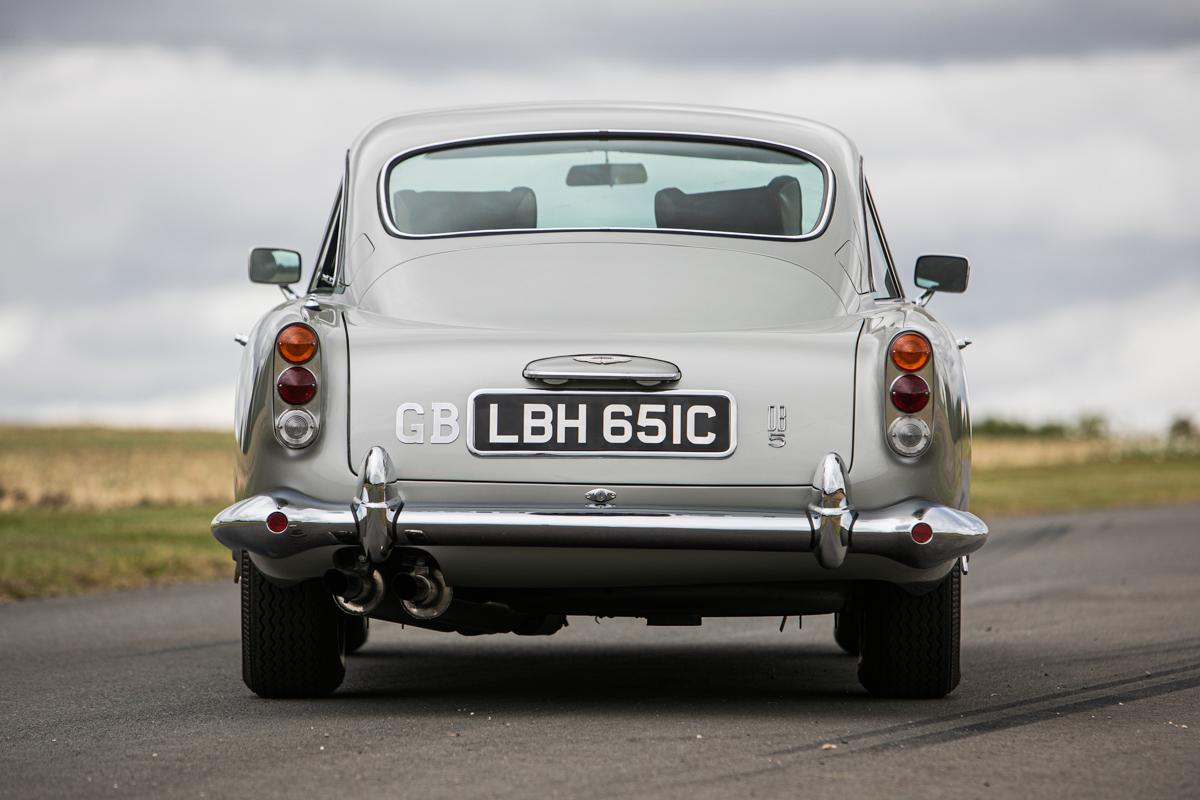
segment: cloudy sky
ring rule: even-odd
[[[426,107],[513,100],[638,99],[762,108],[816,118],[846,131],[862,148],[886,229],[907,280],[921,252],[962,252],[973,258],[972,288],[965,296],[938,296],[931,307],[974,345],[966,353],[975,411],[1042,421],[1100,411],[1124,430],[1161,430],[1175,413],[1200,417],[1200,12],[1196,2],[1001,0],[838,1],[834,12],[795,2],[633,1],[415,4],[353,0],[301,11],[295,2],[0,1],[0,228],[8,280],[0,302],[0,419],[228,427],[239,350],[231,338],[277,301],[277,291],[245,281],[245,251],[254,244],[293,245],[312,263],[347,143],[369,122],[388,113]]]

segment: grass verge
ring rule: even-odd
[[[971,510],[985,518],[1009,515],[1130,507],[1200,501],[1200,458],[1194,455],[1160,458],[1137,455],[1108,460],[1029,467],[1003,467],[973,471]]]
[[[208,527],[215,510],[211,507],[184,506],[165,508],[144,507],[100,512],[32,509],[0,513],[0,600],[6,600],[173,583],[199,581],[232,576],[231,555],[212,538]]]

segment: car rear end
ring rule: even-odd
[[[944,695],[957,681],[957,616],[950,616],[967,556],[986,540],[987,526],[965,511],[970,451],[957,357],[945,331],[921,310],[868,304],[836,236],[817,243],[833,212],[834,171],[811,158],[794,181],[770,179],[758,190],[657,188],[652,202],[661,227],[718,229],[687,232],[545,225],[546,233],[509,230],[557,195],[538,184],[505,192],[428,186],[429,163],[397,181],[411,154],[391,161],[379,181],[388,233],[423,247],[336,296],[270,319],[271,363],[253,380],[260,397],[259,430],[269,423],[273,438],[244,449],[240,501],[214,519],[214,535],[242,557],[243,568],[278,585],[310,586],[317,577],[342,613],[465,633],[552,634],[570,614],[645,617],[652,624],[698,624],[704,616],[839,614],[846,648],[864,650],[863,683],[880,694]],[[622,157],[639,152],[649,164],[602,168],[591,162],[569,166],[566,185],[612,189],[654,173],[655,158],[680,142],[650,136],[622,138]],[[892,657],[912,650],[891,643],[897,614],[928,615],[937,602],[936,648],[945,662],[934,677],[919,677]],[[566,163],[597,143],[547,146],[539,139],[533,153]],[[749,159],[764,176],[784,169],[779,152]],[[463,159],[504,157],[489,149]]]

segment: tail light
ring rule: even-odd
[[[891,402],[898,410],[907,414],[912,414],[920,411],[926,407],[930,398],[930,387],[922,377],[911,374],[907,374],[899,377],[893,382],[890,391]]]
[[[896,337],[891,344],[890,355],[892,363],[900,370],[907,373],[916,372],[928,364],[932,356],[932,351],[929,341],[919,333],[909,332]]]
[[[290,409],[279,416],[276,423],[276,432],[285,445],[292,448],[302,448],[311,443],[317,432],[316,421],[312,414],[302,409]]]
[[[931,433],[928,425],[920,417],[910,416],[902,416],[896,418],[890,426],[888,432],[889,441],[893,449],[898,453],[905,456],[917,456],[924,452],[931,440]]]
[[[277,380],[277,390],[280,398],[286,403],[293,405],[303,405],[311,401],[316,394],[317,388],[316,379],[312,372],[302,367],[293,367],[284,371]]]
[[[324,402],[320,389],[323,376],[323,355],[316,327],[308,322],[292,322],[283,326],[276,334],[272,356],[273,375],[277,376],[272,405],[274,434],[277,442],[290,450],[301,450],[310,446],[316,441],[320,433]]]
[[[306,325],[300,324],[292,324],[282,329],[277,337],[276,344],[277,350],[281,358],[290,364],[298,365],[310,362],[317,353],[318,343],[316,333]]]
[[[935,367],[933,349],[927,336],[915,331],[902,331],[891,340],[885,364],[885,384],[888,396],[884,411],[884,433],[890,447],[896,454],[909,458],[919,457],[927,451],[932,443],[934,424],[934,398],[931,388],[935,380]]]

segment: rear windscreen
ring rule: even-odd
[[[395,161],[386,172],[381,190],[393,232],[410,235],[440,235],[486,231],[522,231],[544,229],[631,229],[676,230],[779,237],[803,237],[816,234],[827,213],[828,188],[825,168],[799,152],[737,142],[674,138],[610,138],[596,137],[494,142],[456,146],[419,153]]]

